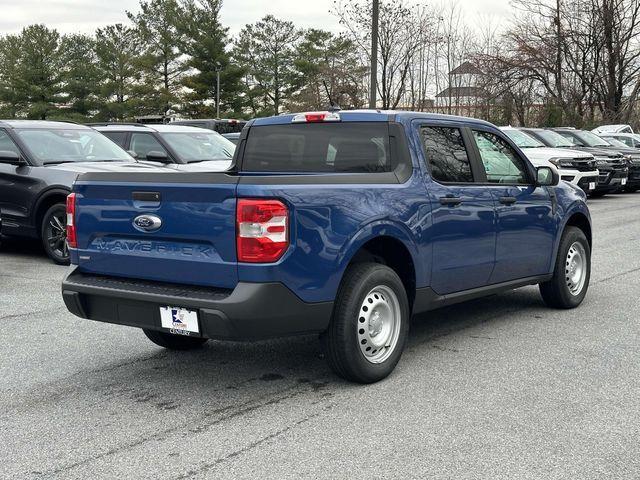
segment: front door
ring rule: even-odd
[[[546,187],[536,187],[534,172],[527,162],[509,143],[503,136],[487,130],[473,129],[474,142],[483,167],[487,184],[496,202],[497,222],[496,264],[489,282],[493,284],[545,274],[550,271],[557,225],[554,219],[554,211],[552,199]]]
[[[470,139],[462,126],[443,124],[420,124],[419,129],[424,158],[428,173],[425,177],[426,188],[432,207],[432,224],[430,237],[433,249],[431,288],[440,295],[467,290],[486,285],[494,268],[496,239],[496,217],[493,196],[488,188],[476,182],[479,173],[476,163],[471,162],[469,146]]]
[[[3,219],[3,231],[10,234],[14,228],[28,226],[29,222],[30,208],[32,196],[31,192],[38,182],[30,176],[32,167],[25,164],[17,166],[5,163],[0,163],[0,209]],[[20,154],[20,151],[4,129],[0,129],[0,151],[10,151]]]

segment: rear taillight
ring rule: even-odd
[[[67,196],[66,204],[67,220],[66,230],[67,232],[67,242],[69,248],[77,248],[77,240],[75,219],[76,207],[76,193],[72,193]]]
[[[283,203],[277,200],[239,199],[237,203],[237,254],[239,262],[258,263],[267,263],[277,261],[285,252],[289,244],[288,219],[288,209]]]

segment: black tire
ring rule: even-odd
[[[69,265],[69,252],[66,240],[66,205],[61,203],[52,206],[44,214],[40,228],[41,239],[45,252],[49,258],[57,264],[62,265]]]
[[[591,252],[589,244],[583,231],[578,228],[569,226],[565,229],[561,239],[553,275],[552,279],[539,285],[541,295],[546,305],[552,308],[569,309],[579,306],[585,298],[589,285],[591,270]],[[581,245],[586,257],[584,265],[586,270],[583,286],[572,294],[568,281],[567,273],[569,252],[577,242],[580,246]]]
[[[384,379],[394,370],[402,354],[408,335],[410,320],[410,311],[408,299],[403,283],[395,272],[387,266],[374,263],[359,263],[351,266],[347,269],[339,290],[329,328],[322,337],[326,357],[330,367],[339,376],[347,380],[360,383],[372,383]],[[363,303],[370,300],[367,296],[377,287],[389,290],[395,295],[396,304],[393,300],[381,298],[395,304],[399,323],[397,328],[398,336],[394,346],[389,347],[388,355],[378,363],[373,363],[367,359],[360,346],[360,342],[367,343],[359,338],[364,331],[359,322],[363,319],[361,309],[367,310]],[[376,313],[374,308],[369,317]]]
[[[634,186],[632,187],[625,187],[625,192],[630,193],[636,193],[640,187]]]
[[[208,340],[207,338],[194,337],[178,335],[152,330],[142,329],[147,338],[157,345],[172,350],[179,350],[183,351],[201,348]]]

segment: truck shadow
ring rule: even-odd
[[[0,236],[0,255],[8,254],[17,255],[30,258],[48,260],[40,241],[35,239],[14,237]]]

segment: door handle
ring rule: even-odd
[[[447,196],[445,197],[441,197],[439,200],[442,205],[449,206],[456,206],[462,203],[462,199],[458,197],[451,196]]]
[[[512,205],[517,202],[517,198],[516,197],[508,196],[503,196],[505,197],[500,197],[499,201],[501,204],[508,205]]]

